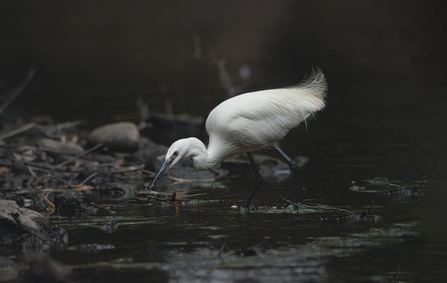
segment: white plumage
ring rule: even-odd
[[[151,189],[166,171],[183,158],[190,158],[195,168],[199,170],[210,170],[232,155],[246,152],[255,171],[258,183],[243,208],[248,206],[254,194],[262,179],[257,171],[250,152],[267,148],[275,148],[290,163],[292,176],[296,175],[293,162],[279,149],[277,144],[292,128],[296,127],[302,122],[311,117],[318,111],[324,108],[327,85],[324,74],[319,69],[315,69],[309,77],[299,85],[292,87],[259,91],[242,94],[224,101],[211,111],[206,121],[206,129],[210,137],[208,148],[197,138],[186,138],[174,142],[168,150],[165,162],[153,182]],[[296,184],[294,184],[295,194],[296,196]]]

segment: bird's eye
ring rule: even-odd
[[[177,157],[179,153],[177,152],[179,151],[175,151],[173,154],[174,157]]]

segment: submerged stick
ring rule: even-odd
[[[36,179],[38,179],[38,177],[30,166],[27,166],[27,168],[31,175]]]
[[[325,210],[334,210],[350,214],[352,214],[354,213],[347,210],[329,206],[325,205],[315,204],[317,205],[309,205],[301,203],[294,203],[284,198],[280,195],[279,195],[281,199],[293,205],[295,205],[307,208],[317,208]]]
[[[91,201],[91,205],[99,209],[106,211],[110,213],[115,213],[115,211],[105,208],[92,202]]]
[[[39,194],[42,198],[43,196],[43,199],[49,204],[47,205],[51,206],[54,210],[55,206],[52,202],[47,199],[47,197],[43,194],[41,193]]]

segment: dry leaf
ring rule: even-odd
[[[11,171],[6,167],[0,167],[0,173],[5,174],[7,174]]]

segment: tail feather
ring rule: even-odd
[[[327,88],[327,84],[324,73],[322,72],[320,68],[317,67],[313,67],[311,73],[308,77],[304,78],[302,82],[294,87],[301,88],[299,89],[304,89],[310,92],[315,96],[323,100],[324,101],[326,97]]]

